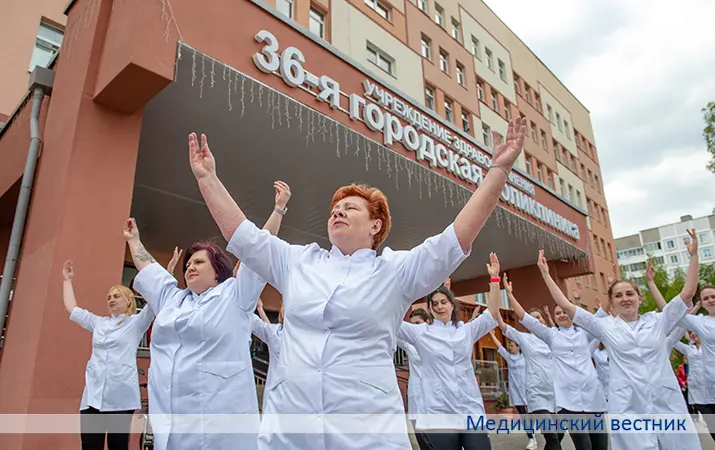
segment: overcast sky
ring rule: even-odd
[[[715,0],[690,0],[683,2],[662,0],[484,0],[495,12],[550,68],[590,111],[594,129],[614,235],[620,237],[640,230],[678,221],[681,215],[690,214],[696,217],[710,214],[715,206],[715,175],[704,169],[709,157],[702,136],[703,123],[701,110],[708,101],[715,101]]]

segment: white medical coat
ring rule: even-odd
[[[606,402],[602,386],[598,379],[591,357],[590,343],[594,338],[583,330],[572,326],[568,328],[560,327],[548,327],[544,325],[531,315],[526,314],[520,322],[536,336],[547,344],[551,350],[554,370],[554,383],[555,405],[557,412],[562,409],[577,412],[606,412]]]
[[[235,278],[230,278],[200,295],[178,288],[176,279],[158,264],[154,263],[138,272],[134,285],[157,313],[151,340],[151,365],[149,371],[149,407],[155,434],[155,449],[160,450],[198,450],[231,449],[252,450],[256,448],[256,434],[209,433],[217,422],[209,422],[210,414],[254,414],[256,429],[259,421],[256,390],[249,347],[252,315],[265,282],[242,263]],[[199,420],[185,420],[175,417],[169,423],[159,419],[169,414],[207,415]],[[192,430],[185,434],[170,433],[177,430]]]
[[[416,421],[416,415],[420,414],[424,414],[424,399],[421,382],[422,376],[422,361],[415,347],[401,339],[397,337],[397,346],[401,348],[407,353],[409,370],[408,387],[407,395],[408,399],[407,405],[408,407],[408,418]]]
[[[508,351],[501,345],[497,351],[506,361],[508,369],[508,379],[509,384],[508,389],[510,404],[514,406],[526,406],[526,361],[523,353],[513,354]]]
[[[154,312],[147,306],[139,313],[128,316],[124,314],[117,316],[97,316],[82,308],[74,307],[69,318],[86,330],[92,332],[92,353],[85,370],[85,385],[81,400],[80,411],[92,406],[101,411],[133,411],[141,408],[138,378],[138,371],[136,362],[138,345],[154,318]]]
[[[683,414],[688,422],[688,427],[693,427],[683,396],[669,360],[671,350],[667,343],[667,335],[673,331],[689,309],[678,296],[665,306],[662,313],[651,312],[641,315],[635,325],[627,323],[619,317],[596,317],[578,307],[573,321],[604,343],[609,355],[610,381],[610,390],[608,398],[608,414]],[[692,450],[701,448],[698,434],[644,432],[640,433],[610,433],[612,450],[648,450],[660,448],[671,450]]]
[[[464,428],[464,420],[460,419],[458,423],[440,418],[439,415],[483,415],[485,411],[480,389],[476,378],[473,362],[473,348],[476,341],[496,327],[498,323],[487,310],[475,319],[456,327],[451,322],[445,323],[437,320],[431,325],[425,323],[417,325],[403,321],[397,337],[413,345],[419,353],[423,366],[422,380],[425,414],[435,417],[422,416],[417,419],[416,429],[437,429]]]
[[[598,340],[592,353],[592,355],[595,365],[597,376],[603,388],[606,400],[608,400],[609,385],[610,371],[609,366],[608,353],[606,349],[598,349]]]
[[[715,317],[696,315],[687,315],[683,320],[681,325],[685,325],[686,329],[694,331],[698,334],[701,342],[701,356],[704,366],[708,368],[705,372],[705,379],[706,379],[704,395],[704,404],[715,404]]]
[[[397,330],[413,301],[434,291],[467,257],[458,242],[453,225],[409,251],[394,251],[386,247],[379,257],[372,249],[360,249],[351,256],[343,255],[335,245],[329,252],[316,245],[291,245],[244,220],[231,238],[227,249],[282,293],[285,312],[280,359],[273,371],[265,414],[309,414],[314,421],[310,426],[319,433],[292,434],[275,432],[264,413],[259,444],[260,450],[410,449],[403,406],[393,361]],[[390,433],[343,434],[336,423],[336,414],[388,414],[395,418],[389,421]]]
[[[545,410],[554,413],[555,409],[554,381],[552,353],[548,345],[538,338],[530,333],[520,332],[508,325],[505,335],[519,345],[526,361],[526,400],[529,411]]]
[[[274,324],[265,322],[258,316],[254,314],[251,318],[252,332],[268,346],[269,352],[269,363],[266,378],[266,385],[270,385],[273,371],[272,368],[277,366],[281,349],[281,342],[280,337],[282,330],[282,325],[279,323]],[[265,411],[266,402],[266,392],[264,391],[262,411]]]

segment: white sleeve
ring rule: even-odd
[[[528,313],[521,319],[520,323],[530,331],[537,337],[544,342],[550,347],[552,343],[553,334],[552,333],[557,331],[555,329],[548,327],[544,325]]]
[[[447,277],[451,276],[456,269],[470,254],[471,248],[465,253],[460,246],[454,228],[454,224],[450,224],[443,232],[427,239],[419,245],[408,251],[394,252],[394,254],[401,257],[398,270],[398,281],[403,291],[405,300],[411,304],[414,300],[421,298],[437,289]]]
[[[663,329],[665,334],[667,335],[673,332],[683,319],[688,313],[690,308],[683,302],[679,295],[678,295],[665,305],[662,313],[660,313],[663,323]]]
[[[703,322],[700,317],[695,315],[687,314],[682,320],[681,325],[685,325],[686,329],[694,331],[700,335],[706,332],[702,328]]]
[[[604,336],[604,328],[607,326],[606,322],[610,318],[599,318],[581,308],[577,308],[572,322],[578,325],[593,336],[600,341],[602,341]]]
[[[600,343],[601,342],[597,339],[591,339],[588,345],[589,347],[589,355],[593,355]]]
[[[684,326],[681,324],[674,329],[666,338],[666,345],[668,350],[672,350],[673,348],[677,348],[677,344],[681,341],[686,330]],[[683,354],[687,356],[684,352]]]
[[[255,314],[251,314],[251,321],[252,333],[258,337],[262,341],[268,345],[269,343],[271,330],[269,329],[272,324],[264,322],[260,317]]]
[[[677,341],[672,347],[673,348],[675,349],[685,356],[689,356],[689,346],[680,341]],[[668,347],[670,349],[671,347]]]
[[[246,218],[236,230],[228,243],[227,250],[234,255],[241,261],[241,265],[245,264],[261,278],[276,288],[279,292],[284,293],[287,285],[288,275],[293,264],[305,247],[291,245],[265,230],[261,230]]]
[[[507,325],[506,328],[505,336],[515,342],[521,347],[523,348],[525,347],[526,339],[523,338],[523,333],[518,331],[509,325]]]
[[[135,318],[137,331],[141,336],[147,331],[155,317],[155,315],[150,305],[147,303],[137,315],[138,316]]]
[[[500,355],[507,361],[507,364],[508,366],[511,362],[510,357],[511,354],[502,346],[500,346],[497,350]]]
[[[479,339],[494,329],[499,325],[488,310],[486,310],[476,318],[463,325],[468,334],[470,342],[474,343]]]
[[[177,286],[177,279],[167,271],[159,264],[155,262],[139,271],[134,281],[134,287],[142,296],[147,302],[155,314],[159,313],[168,299],[182,291]]]
[[[252,313],[256,308],[258,300],[266,285],[266,281],[246,265],[241,263],[237,272],[235,280],[235,288],[236,290],[234,298],[237,306],[245,312]]]
[[[70,314],[70,320],[76,323],[89,332],[93,332],[95,327],[97,323],[101,318],[88,311],[77,306],[75,306]]]
[[[400,340],[410,345],[415,346],[415,344],[419,339],[420,334],[426,330],[427,324],[413,324],[408,322],[402,321],[398,329],[397,336],[397,340]]]

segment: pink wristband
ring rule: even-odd
[[[490,277],[490,282],[493,282],[498,283],[502,280],[500,278],[496,277],[492,277],[491,279]]]

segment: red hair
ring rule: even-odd
[[[373,237],[373,244],[372,249],[376,250],[383,244],[389,233],[391,228],[391,217],[387,197],[379,189],[362,184],[362,185],[351,184],[340,188],[336,191],[332,199],[330,209],[332,210],[336,203],[348,197],[359,197],[367,200],[369,216],[371,220],[379,219],[382,223],[382,227]]]

